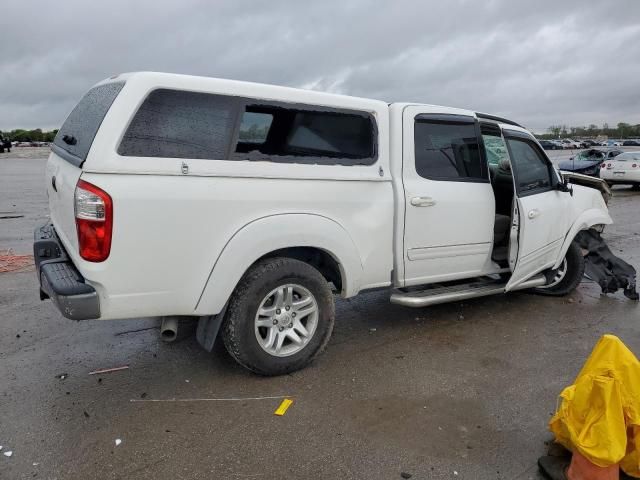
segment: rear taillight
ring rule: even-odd
[[[101,262],[107,259],[110,252],[113,222],[113,206],[111,197],[103,190],[83,180],[79,180],[76,186],[75,195],[75,214],[80,256],[84,259],[93,262]]]

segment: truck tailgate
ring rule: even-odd
[[[51,219],[64,246],[70,251],[77,252],[78,248],[75,219],[74,202],[74,195],[77,182],[82,172],[82,169],[65,160],[54,152],[52,152],[49,157],[46,168],[46,183]]]

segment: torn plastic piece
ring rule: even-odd
[[[293,400],[289,399],[290,398],[285,398],[281,403],[277,410],[273,413],[278,416],[283,416],[291,405],[293,404]]]
[[[115,441],[115,445],[118,446],[122,443],[122,440],[120,439],[116,439]]]
[[[5,451],[7,452],[3,452],[3,455],[7,457],[11,457],[13,453],[12,451]]]
[[[593,229],[580,231],[576,236],[575,241],[579,244],[581,248],[589,252],[585,257],[585,275],[599,284],[603,293],[613,293],[622,288],[625,296],[633,300],[638,300],[639,296],[636,290],[636,272],[635,268],[613,254],[599,233]]]

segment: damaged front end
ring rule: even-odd
[[[612,192],[608,184],[603,180],[599,178],[572,172],[562,171],[560,173],[565,181],[572,184],[585,186],[600,191],[604,200],[607,205],[612,196]]]
[[[639,296],[636,290],[636,272],[635,268],[612,253],[599,232],[593,229],[580,231],[575,239],[583,251],[585,262],[585,276],[598,283],[603,293],[615,293],[619,288],[623,290],[625,296],[632,300],[639,300]]]

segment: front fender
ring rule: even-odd
[[[340,224],[326,217],[314,214],[281,214],[259,218],[240,228],[229,240],[218,257],[213,266],[195,309],[197,315],[215,315],[221,311],[238,283],[249,267],[260,258],[276,250],[294,247],[313,247],[326,251],[338,262],[343,284],[343,296],[347,297],[355,295],[359,289],[363,269],[361,257],[350,235]]]
[[[612,220],[606,208],[599,208],[591,208],[581,213],[571,226],[565,238],[557,260],[553,267],[554,269],[559,267],[563,260],[570,245],[578,233],[579,231],[588,229],[595,225],[602,224],[608,225],[612,223]]]

